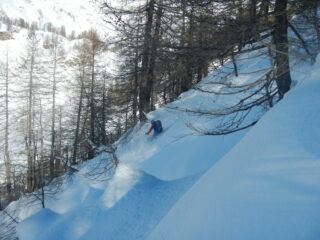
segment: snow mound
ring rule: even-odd
[[[111,239],[129,239],[144,239],[148,234],[158,223],[181,195],[191,186],[199,176],[195,176],[170,182],[162,181],[144,172],[132,169],[124,165],[119,165],[113,178],[109,182],[105,189],[94,188],[88,179],[83,178],[78,174],[74,177],[73,184],[69,186],[55,203],[51,203],[48,208],[41,210],[18,225],[18,234],[20,239],[25,240],[45,240],[55,239],[66,240],[81,239],[85,240],[94,239]]]

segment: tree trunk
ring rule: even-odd
[[[234,68],[234,72],[236,77],[238,77],[238,69],[234,54],[234,53],[233,51],[231,55]]]
[[[74,143],[72,159],[72,164],[76,164],[77,156],[77,152],[79,141],[80,124],[81,118],[82,106],[84,91],[84,66],[82,66],[82,68],[80,71],[80,83],[81,85],[79,102],[77,116],[76,128],[75,132]]]
[[[9,60],[8,49],[7,47],[6,62],[6,67],[5,71],[6,73],[5,80],[6,78],[5,87],[5,134],[4,139],[5,137],[4,154],[5,174],[5,179],[7,195],[8,201],[11,202],[12,198],[12,193],[11,195],[12,188],[11,173],[11,169],[9,151]]]
[[[189,50],[187,53],[185,64],[186,68],[186,75],[184,79],[183,77],[181,84],[181,88],[180,93],[188,90],[192,87],[193,71],[193,55],[194,53]],[[193,49],[193,40],[194,22],[193,12],[194,14],[194,9],[192,6],[191,12],[189,16],[189,26],[188,33],[187,44],[189,49]]]
[[[55,165],[55,175],[58,176],[60,175],[61,170],[61,166],[62,148],[62,116],[62,108],[60,105],[59,112],[59,140],[58,145],[56,151],[57,149],[56,155],[57,153],[58,157],[56,160]]]
[[[137,120],[138,102],[138,96],[139,78],[139,36],[139,28],[137,28],[136,35],[135,49],[134,68],[134,74],[132,92],[132,99],[133,97],[132,104],[132,110],[133,124],[135,125],[137,123],[138,119]]]
[[[139,117],[141,121],[147,120],[145,115],[144,112],[149,112],[150,108],[151,89],[149,89],[151,85],[148,82],[148,69],[150,58],[151,38],[153,20],[154,6],[154,0],[150,0],[149,5],[148,3],[146,11],[147,13],[147,21],[145,26],[144,41],[142,57],[141,80],[140,84],[139,101]]]
[[[316,30],[317,36],[317,40],[318,52],[320,49],[320,27],[318,13],[318,8],[319,8],[317,4],[312,8],[312,12],[313,22],[312,21],[315,30]]]
[[[152,40],[150,58],[150,63],[148,71],[147,82],[147,88],[150,92],[151,93],[153,89],[154,83],[154,71],[157,53],[157,49],[159,44],[160,34],[161,19],[163,14],[163,10],[161,4],[162,6],[162,1],[160,0],[158,8],[156,12],[156,18],[154,34]],[[149,110],[150,109],[153,110],[154,108],[152,99],[151,98]],[[151,96],[153,95],[152,93]]]
[[[107,103],[106,94],[106,78],[107,78],[106,74],[104,74],[103,79],[103,88],[102,105],[102,123],[101,130],[102,140],[102,144],[105,145],[107,144],[106,127],[106,101]]]
[[[53,60],[54,65],[53,68],[53,77],[52,96],[52,107],[51,126],[51,139],[50,158],[50,179],[52,180],[54,177],[54,170],[55,150],[55,118],[56,98],[56,77],[57,57],[57,48],[58,47],[54,46],[54,50],[53,55],[54,53]]]
[[[204,46],[204,31],[206,31],[205,27],[204,18],[202,15],[200,18],[200,23],[198,27],[199,27],[200,31],[198,31],[198,43],[197,43],[199,47],[198,50],[199,48],[197,55],[198,55],[197,60],[197,77],[196,82],[199,83],[203,77],[203,72],[205,65],[205,58],[203,55],[205,54],[203,50],[202,50]]]
[[[32,47],[30,55],[30,68],[29,72],[28,101],[28,109],[27,134],[26,144],[27,146],[27,161],[28,165],[27,174],[27,191],[30,192],[33,190],[33,180],[34,182],[33,175],[34,167],[33,163],[34,155],[34,151],[32,142],[33,136],[33,81],[34,63],[35,53],[33,47],[35,46],[30,46]]]
[[[276,54],[275,58],[276,66],[276,81],[278,89],[280,99],[282,99],[285,93],[290,90],[291,80],[289,61],[289,51],[287,31],[288,26],[287,15],[287,0],[276,0],[275,7],[275,14],[274,37],[274,41],[276,49]]]
[[[38,177],[37,186],[38,187],[43,186],[44,182],[44,168],[45,164],[44,163],[45,159],[44,152],[45,152],[44,147],[44,134],[43,123],[42,114],[43,114],[41,102],[40,103],[40,117],[39,121],[40,125],[40,163],[38,163],[38,174],[37,179]],[[49,180],[52,180],[51,176],[50,177],[51,179]]]
[[[95,143],[95,113],[94,94],[95,76],[95,54],[93,51],[92,55],[91,64],[91,84],[90,103],[90,141],[91,141],[88,154],[88,158],[90,159],[94,157],[94,148],[93,150]]]

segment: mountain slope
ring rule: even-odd
[[[47,209],[41,210],[39,205],[25,214],[21,209],[16,210],[16,214],[22,222],[18,225],[18,234],[20,239],[49,239],[59,234],[59,239],[105,239],[106,234],[114,239],[127,239],[128,235],[136,239],[144,239],[160,221],[175,203],[206,170],[214,164],[234,146],[248,130],[225,136],[197,136],[184,123],[192,122],[208,128],[212,127],[217,121],[210,118],[172,110],[170,106],[201,106],[210,110],[212,102],[222,106],[226,104],[234,104],[237,100],[237,96],[218,97],[214,95],[191,90],[180,96],[179,100],[163,108],[149,114],[149,118],[158,118],[162,120],[165,131],[157,137],[145,136],[149,123],[137,127],[119,142],[117,153],[121,163],[115,174],[110,181],[103,181],[98,184],[87,179],[86,172],[98,167],[103,155],[98,157],[79,168],[80,172],[74,174],[72,179],[75,185],[66,181],[62,192],[56,195],[59,201],[47,199],[46,204]],[[264,64],[268,64],[268,61],[257,57],[245,62],[259,64],[243,64],[243,70],[253,71]],[[231,71],[228,63],[221,71],[215,72],[201,82],[205,84],[223,71]],[[21,199],[20,206],[27,205],[27,200]],[[257,76],[253,75],[245,78],[248,82]],[[255,117],[258,113],[253,111],[249,119]],[[10,209],[16,209],[13,203]],[[78,219],[73,224],[71,219]],[[241,77],[235,80],[241,81]]]
[[[71,190],[72,194],[67,194],[60,200],[58,204],[50,204],[51,208],[41,210],[38,213],[27,219],[18,227],[18,232],[21,239],[39,240],[44,239],[50,240],[59,239],[96,239],[112,239],[116,240],[125,239],[130,235],[130,239],[144,239],[149,232],[153,229],[176,201],[179,196],[195,181],[196,177],[188,178],[170,182],[162,181],[140,171],[131,169],[124,165],[120,165],[117,170],[115,176],[107,186],[99,186],[78,175],[74,180],[74,184],[65,190],[66,193]],[[68,209],[63,208],[64,203],[71,203],[74,202],[76,206]]]
[[[222,122],[221,118],[215,118],[209,115],[203,115],[185,111],[184,108],[188,108],[193,110],[212,111],[212,109],[222,108],[234,105],[240,100],[242,94],[218,95],[198,91],[192,89],[180,95],[179,99],[155,111],[148,114],[148,119],[161,119],[165,131],[159,137],[145,136],[145,132],[149,129],[149,123],[141,126],[137,126],[129,136],[121,142],[117,152],[121,161],[133,167],[147,172],[161,179],[168,180],[177,179],[205,171],[225,155],[246,133],[248,129],[227,135],[215,136],[201,136],[188,127],[189,123],[207,130],[213,129]],[[255,51],[237,57],[239,71],[252,74],[244,74],[237,77],[233,74],[232,62],[228,62],[218,70],[211,73],[199,83],[204,89],[215,91],[220,91],[221,86],[216,84],[210,83],[222,79],[238,84],[252,82],[264,75],[268,70],[270,66],[269,59],[261,58],[261,51]],[[245,125],[259,118],[266,112],[261,108],[256,108],[250,112],[244,122]],[[230,118],[226,117],[222,121],[227,122]],[[177,108],[181,110],[172,110]]]
[[[101,26],[102,20],[98,15],[98,10],[87,0],[66,0],[62,1],[58,0],[53,1],[49,0],[2,0],[0,3],[0,15],[6,16],[12,19],[17,19],[22,18],[30,24],[37,21],[39,29],[51,22],[55,28],[60,28],[62,23],[65,26],[68,33],[74,30],[77,34],[82,31],[87,30],[91,27],[97,27]]]
[[[300,72],[309,72],[311,76],[304,76],[305,80],[288,93],[286,97],[264,116],[254,128],[224,157],[201,177],[197,182],[178,202],[147,239],[247,239],[309,239],[319,239],[320,235],[319,225],[320,221],[320,131],[319,123],[320,117],[320,105],[315,103],[320,103],[320,81],[319,77],[320,57],[312,69],[299,69]]]
[[[190,122],[209,129],[217,124],[218,120],[181,111],[173,111],[172,108],[186,106],[210,109],[213,103],[219,106],[231,105],[238,101],[239,96],[217,96],[192,90],[181,95],[179,100],[149,114],[149,118],[162,120],[165,131],[157,137],[144,136],[150,124],[139,125],[119,141],[117,152],[121,165],[105,179],[89,179],[86,173],[92,169],[96,169],[104,158],[103,154],[79,167],[79,171],[73,174],[70,181],[65,181],[63,190],[52,199],[47,199],[46,205],[47,209],[41,209],[40,203],[28,209],[16,207],[27,205],[28,199],[22,199],[10,205],[7,211],[19,217],[18,232],[19,239],[96,239],[210,239],[315,239],[319,234],[317,226],[320,214],[319,153],[319,106],[313,103],[319,102],[320,83],[318,77],[319,60],[313,68],[301,67],[292,75],[298,83],[293,90],[252,128],[226,136],[197,136],[185,124]],[[243,72],[252,72],[238,77],[231,76],[232,63],[228,63],[218,71],[213,73],[200,83],[205,84],[223,72],[230,80],[238,82],[249,82],[264,74],[256,69],[269,69],[269,60],[261,57],[260,51],[240,56],[239,68]],[[251,121],[261,116],[264,112],[260,109],[251,112],[246,121]],[[0,220],[5,218],[0,213]]]

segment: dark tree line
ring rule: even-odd
[[[239,75],[237,60],[239,54],[259,50],[264,53],[271,62],[270,70],[265,72],[264,76],[255,82],[245,86],[235,86],[229,83],[224,83],[226,87],[231,86],[245,92],[253,89],[254,93],[247,96],[242,101],[225,112],[230,113],[241,112],[266,103],[271,107],[276,99],[282,99],[290,89],[291,83],[290,65],[289,58],[293,47],[304,49],[304,57],[313,59],[318,49],[311,49],[310,45],[304,37],[306,30],[299,29],[296,19],[303,18],[306,25],[313,29],[313,36],[319,44],[319,34],[318,1],[308,0],[299,1],[293,0],[232,0],[228,1],[212,0],[201,1],[187,0],[150,0],[142,2],[130,1],[121,1],[113,5],[108,1],[99,0],[98,2],[106,17],[106,21],[113,26],[117,34],[112,42],[119,51],[122,58],[114,90],[119,92],[115,97],[121,99],[117,102],[125,117],[124,130],[140,121],[146,120],[145,114],[160,105],[173,101],[183,92],[191,88],[217,66],[222,65],[228,61],[232,61],[235,75]],[[293,32],[293,39],[289,39],[288,30]],[[221,84],[224,80],[220,79],[216,84]]]

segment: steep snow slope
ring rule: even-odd
[[[49,208],[40,210],[39,212],[22,222],[18,227],[18,231],[20,239],[40,240],[45,239],[49,240],[60,239],[72,240],[73,239],[107,239],[112,239],[116,240],[125,239],[144,239],[162,218],[185,190],[194,182],[197,176],[169,182],[162,181],[143,172],[131,169],[124,165],[120,165],[117,170],[112,180],[107,184],[89,180],[80,175],[76,175],[73,179],[73,183],[68,185],[60,199],[57,201],[48,202]]]
[[[199,136],[185,125],[191,123],[202,128],[211,129],[215,126],[221,124],[221,119],[213,119],[212,116],[201,116],[188,112],[171,110],[178,107],[182,109],[186,107],[192,109],[210,110],[225,106],[229,106],[235,104],[239,101],[240,95],[217,95],[201,92],[194,90],[189,90],[188,92],[181,94],[178,100],[160,109],[153,112],[148,115],[148,119],[161,119],[163,126],[165,132],[155,138],[151,136],[144,136],[150,124],[146,124],[134,130],[125,142],[119,146],[118,154],[121,161],[135,168],[141,169],[161,179],[170,180],[176,179],[199,173],[205,171],[221,158],[243,137],[247,130],[223,136]],[[212,90],[219,91],[220,86],[210,84],[211,81],[218,81],[222,78],[226,78],[235,83],[248,83],[254,81],[265,74],[270,66],[269,60],[261,57],[261,52],[257,51],[249,54],[244,54],[237,58],[239,71],[252,74],[243,74],[236,78],[232,72],[233,70],[232,63],[228,63],[223,67],[203,79],[200,84],[208,90]],[[246,123],[258,118],[265,112],[260,109],[254,109],[246,119]]]
[[[320,93],[320,57],[318,57],[317,63],[312,69],[298,68],[295,77],[304,73],[304,81],[300,83],[286,95],[286,98],[269,111],[249,133],[224,157],[201,177],[197,182],[175,205],[148,238],[152,240],[159,239],[226,239],[230,240],[279,239],[301,239],[316,240],[320,238],[320,127]]]
[[[319,102],[320,83],[317,78],[320,61],[312,68],[301,67],[294,75],[294,79],[299,80],[297,86],[275,107],[262,118],[252,129],[225,137],[207,137],[191,135],[192,131],[183,123],[191,122],[208,128],[217,123],[204,117],[173,111],[166,107],[150,113],[149,117],[163,120],[165,132],[157,137],[145,136],[148,124],[137,127],[127,137],[122,139],[117,152],[121,163],[109,181],[89,180],[84,173],[104,156],[99,156],[81,167],[79,172],[74,174],[71,182],[64,182],[64,190],[53,199],[46,202],[47,209],[40,209],[40,205],[27,209],[17,208],[18,203],[11,204],[8,208],[14,210],[21,221],[18,225],[18,235],[21,240],[30,239],[84,239],[115,239],[119,240],[146,239],[309,239],[317,239],[320,208],[320,175],[319,128],[316,124],[319,120],[319,106],[312,104]],[[234,103],[238,97],[216,97],[191,90],[169,106],[200,106],[209,109],[213,103],[221,105]],[[252,59],[247,54],[239,67],[244,72],[253,72],[256,68],[268,67],[268,61],[259,57]],[[233,80],[237,81],[250,81],[264,73],[247,74]],[[227,63],[220,71],[203,80],[202,85],[221,72],[231,72]],[[257,111],[248,116],[252,120],[263,113]],[[26,206],[27,199],[20,199],[20,206]]]
[[[247,132],[245,131],[223,137],[213,137],[195,136],[185,123],[192,122],[208,128],[217,122],[202,116],[195,116],[191,114],[173,111],[168,108],[164,108],[151,113],[149,117],[162,119],[165,132],[155,138],[143,135],[147,130],[149,123],[135,129],[127,138],[123,138],[119,144],[117,153],[121,163],[114,176],[109,182],[102,182],[98,184],[84,177],[85,167],[73,176],[73,184],[65,183],[64,191],[56,196],[60,201],[49,201],[45,204],[48,209],[40,210],[38,205],[33,211],[35,215],[29,212],[18,214],[22,221],[18,226],[19,239],[55,239],[58,235],[60,239],[105,239],[105,235],[110,239],[135,239],[144,239],[174,204],[197,179],[206,170],[233,147],[242,137]],[[213,102],[220,105],[234,103],[238,97],[220,97],[191,90],[181,95],[180,99],[168,106],[192,106],[196,107],[200,105],[204,108],[210,109]],[[244,61],[248,63],[243,65],[243,70],[254,71],[257,67],[269,64],[265,59],[256,58]],[[223,71],[230,72],[228,63],[224,68],[210,76],[202,82],[204,84]],[[88,164],[90,165],[99,160],[100,156]],[[246,78],[247,82],[257,76],[253,76]],[[257,112],[253,112],[251,117],[256,117]],[[24,205],[22,199],[20,205]]]

